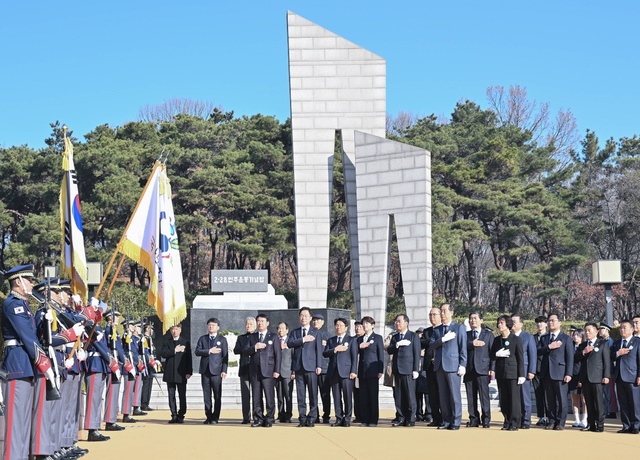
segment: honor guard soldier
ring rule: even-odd
[[[111,378],[107,380],[107,390],[105,400],[104,420],[106,424],[105,431],[120,431],[126,429],[116,423],[119,410],[119,398],[121,375],[125,373],[124,367],[128,362],[125,355],[120,338],[117,332],[117,326],[122,315],[115,309],[109,309],[104,313],[104,318],[107,322],[105,329],[105,335],[110,354],[117,360],[120,374],[112,372],[110,375]]]
[[[127,377],[124,382],[121,409],[123,416],[123,423],[136,423],[136,420],[130,416],[132,412],[134,392],[135,383],[137,374],[137,369],[136,365],[138,361],[139,356],[137,347],[133,339],[135,330],[135,323],[133,319],[127,318],[124,322],[125,333],[121,341],[125,356],[129,362],[125,364],[125,370],[127,373]]]
[[[154,334],[154,325],[148,319],[143,324],[144,335],[143,336],[143,347],[146,351],[145,355],[146,375],[143,374],[142,381],[141,411],[153,411],[154,409],[150,407],[150,403],[154,376],[156,372],[156,350],[153,342]]]
[[[37,457],[45,457],[56,454],[62,457],[62,448],[74,444],[69,440],[67,445],[63,447],[61,434],[63,426],[62,411],[64,405],[69,403],[61,400],[62,387],[66,374],[64,364],[66,352],[66,343],[72,342],[84,332],[84,326],[80,323],[62,316],[62,304],[58,279],[56,278],[36,284],[34,296],[40,302],[40,306],[35,315],[36,332],[52,363],[52,367],[56,380],[55,388],[48,383],[44,375],[37,373],[35,380],[35,385],[31,439],[31,454]]]
[[[6,460],[22,460],[29,457],[29,445],[31,427],[34,381],[34,367],[51,382],[55,381],[51,364],[37,337],[34,316],[27,300],[33,289],[33,264],[16,266],[4,273],[4,277],[10,282],[11,292],[3,304],[2,313],[2,331],[4,339],[4,353],[2,370],[7,373],[7,382],[3,392],[6,398],[4,445],[2,458]]]
[[[108,378],[111,372],[119,374],[120,370],[117,361],[110,355],[104,332],[98,323],[102,318],[102,310],[106,308],[106,304],[100,302],[96,299],[92,299],[90,306],[96,313],[92,326],[93,330],[89,332],[90,341],[87,350],[85,383],[86,391],[86,404],[84,429],[89,430],[88,441],[107,441],[110,437],[102,435],[99,431],[101,423],[102,407],[103,402],[102,395]]]
[[[61,395],[63,403],[61,442],[63,448],[68,454],[80,456],[88,453],[88,449],[83,449],[77,446],[79,426],[81,395],[83,377],[81,369],[86,359],[86,353],[82,346],[82,338],[78,337],[75,342],[70,342],[65,345],[65,355],[64,368],[65,379],[61,388]],[[72,295],[70,281],[62,279],[58,284],[60,289],[59,294],[62,310],[61,317],[66,317],[67,321],[74,322],[86,322],[87,318],[80,310],[76,310],[76,303],[82,308],[82,302],[78,295]]]
[[[147,374],[147,368],[146,363],[148,360],[148,349],[145,349],[142,334],[142,322],[139,320],[134,323],[135,327],[133,333],[132,342],[138,351],[137,372],[134,389],[133,404],[133,415],[138,416],[144,416],[148,413],[141,411],[142,392],[143,378],[145,378]]]

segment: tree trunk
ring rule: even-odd
[[[463,244],[464,252],[467,262],[467,267],[469,282],[469,305],[472,307],[476,307],[478,303],[478,287],[477,272],[474,253],[471,247],[470,241],[464,241]]]

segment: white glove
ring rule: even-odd
[[[50,309],[49,310],[48,309],[44,315],[44,317],[47,321],[52,322],[53,322],[53,315]]]
[[[99,300],[94,297],[93,296],[90,300],[90,305],[93,307],[98,307],[99,305]]]
[[[443,336],[441,341],[444,343],[449,341],[455,338],[456,337],[456,333],[452,331],[449,331]]]
[[[517,382],[518,385],[522,385],[525,381],[526,380],[525,377],[518,377]]]
[[[55,386],[55,379],[53,370],[50,368],[46,370],[44,374],[45,378],[48,380]]]
[[[86,352],[81,348],[79,348],[76,353],[76,358],[77,356],[78,361],[85,361],[87,356]]]
[[[119,370],[117,370],[115,374],[116,375],[116,379],[119,380],[120,380],[121,376],[121,371]]]
[[[101,332],[96,335],[96,342],[98,342],[102,341],[102,339],[104,335],[104,334],[105,333]]]
[[[73,358],[66,358],[64,362],[65,368],[70,369],[73,367],[74,362]]]
[[[75,323],[72,328],[77,337],[81,336],[85,329],[84,325],[81,323]]]
[[[510,356],[510,352],[508,349],[502,348],[496,352],[496,357],[505,358]]]
[[[458,369],[457,375],[461,377],[463,377],[464,376],[466,372],[466,368],[465,367],[460,365]]]
[[[413,371],[412,373],[412,377],[414,380],[418,378],[419,374],[417,371]]]
[[[407,339],[402,339],[404,340],[401,340],[396,343],[397,347],[398,348],[402,346],[409,346],[411,343],[411,341]]]
[[[136,371],[135,367],[133,368],[129,371],[129,372],[131,376],[135,378],[136,376]]]
[[[78,294],[74,294],[73,296],[72,294],[72,301],[73,301],[75,305],[80,305],[82,304],[82,300],[81,298]]]

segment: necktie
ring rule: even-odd
[[[625,339],[623,339],[622,344],[622,348],[627,348],[627,340]]]
[[[402,341],[404,338],[404,334],[401,333],[399,336],[399,341]]]
[[[342,337],[338,336],[338,339],[337,344],[340,345],[342,344]]]
[[[446,325],[443,325],[443,328],[445,335],[448,331],[448,327],[450,326]]]
[[[304,338],[307,334],[306,328],[302,328],[302,335]]]
[[[550,337],[550,341],[552,342],[555,341],[555,334],[552,333]]]
[[[476,340],[478,337],[478,332],[477,330],[473,330],[473,340]]]
[[[589,347],[593,345],[592,341],[590,340],[589,340],[587,345],[589,346]]]
[[[259,336],[259,341],[262,342],[263,342],[264,337],[263,333],[260,333]]]

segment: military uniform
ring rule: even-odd
[[[35,318],[24,294],[12,290],[2,307],[2,331],[4,339],[4,354],[2,370],[7,372],[7,381],[3,392],[5,400],[5,428],[4,445],[2,458],[6,460],[23,459],[28,458],[31,426],[35,368],[51,377],[51,364],[40,344],[36,334]],[[9,282],[21,278],[33,279],[33,265],[22,265],[5,272],[5,277]]]
[[[105,319],[109,322],[105,329],[105,336],[110,353],[118,362],[118,372],[112,372],[107,380],[107,390],[105,400],[104,420],[106,424],[106,431],[121,431],[125,428],[117,424],[117,417],[119,410],[119,399],[121,375],[125,372],[125,367],[128,363],[117,329],[110,320],[121,315],[116,310],[109,310],[104,315]]]

